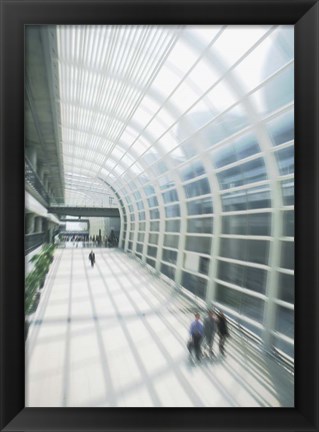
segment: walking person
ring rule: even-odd
[[[200,319],[200,315],[199,313],[195,313],[195,319],[191,324],[189,334],[190,332],[191,341],[191,345],[194,349],[197,360],[200,361],[201,357],[201,344],[203,336],[204,327],[203,324]],[[191,350],[190,348],[190,352],[191,354]]]
[[[226,318],[223,312],[221,310],[218,315],[218,320],[217,322],[219,338],[219,350],[222,355],[225,356],[225,345],[226,339],[229,335],[228,326]]]
[[[92,249],[89,255],[89,259],[91,263],[91,267],[93,268],[95,263],[95,253],[93,251]]]
[[[210,311],[209,309],[207,317],[204,320],[204,335],[207,346],[210,354],[214,356],[213,347],[214,340],[216,329],[216,318],[214,313],[211,309]]]

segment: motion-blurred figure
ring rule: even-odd
[[[223,312],[221,310],[218,314],[218,319],[217,324],[218,328],[219,340],[219,350],[220,352],[224,357],[225,353],[225,347],[226,337],[229,336],[227,321],[225,316]]]
[[[209,309],[207,317],[204,320],[204,334],[206,343],[210,354],[214,355],[213,349],[213,345],[216,329],[216,318],[214,313],[211,309],[210,311]]]
[[[199,313],[195,313],[195,320],[191,323],[190,330],[191,344],[189,344],[189,350],[191,354],[192,348],[194,348],[195,353],[197,360],[201,360],[201,344],[203,336],[204,328],[203,324],[200,319],[200,315]]]
[[[92,249],[89,255],[89,259],[91,263],[91,267],[94,267],[95,261],[95,253],[93,251]]]

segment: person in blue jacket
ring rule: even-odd
[[[192,344],[191,344],[194,349],[197,360],[201,360],[201,344],[203,336],[204,331],[204,327],[202,322],[200,319],[200,315],[197,311],[197,313],[195,313],[195,319],[191,324],[189,333],[190,333],[191,340]]]

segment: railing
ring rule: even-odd
[[[25,237],[25,255],[29,254],[31,252],[38,247],[42,245],[45,241],[45,233],[34,233],[30,234],[26,234]]]
[[[50,205],[50,198],[47,192],[44,187],[44,186],[39,177],[32,166],[29,160],[25,156],[25,182],[34,190],[41,196],[47,205]]]
[[[273,358],[287,370],[292,374],[294,374],[294,359],[285,355],[273,347],[272,350],[266,351],[261,338],[260,338],[235,320],[227,316],[227,320],[229,328],[231,334],[238,343],[244,342],[247,346],[249,345],[253,350],[261,352]],[[176,286],[175,282],[170,282],[163,279],[167,284],[175,288],[184,300],[185,304],[185,312],[193,312],[197,309],[203,317],[207,312],[207,306],[204,300],[200,299],[193,293],[180,286]],[[150,268],[149,271],[154,274],[161,277],[163,275],[158,273],[155,269]],[[131,258],[137,259],[132,253]]]

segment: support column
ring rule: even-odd
[[[33,213],[26,213],[25,218],[25,235],[30,234],[35,232],[35,217]]]
[[[36,218],[35,216],[35,228],[34,232],[37,233],[41,233],[42,231],[42,218],[41,216],[37,216]]]

